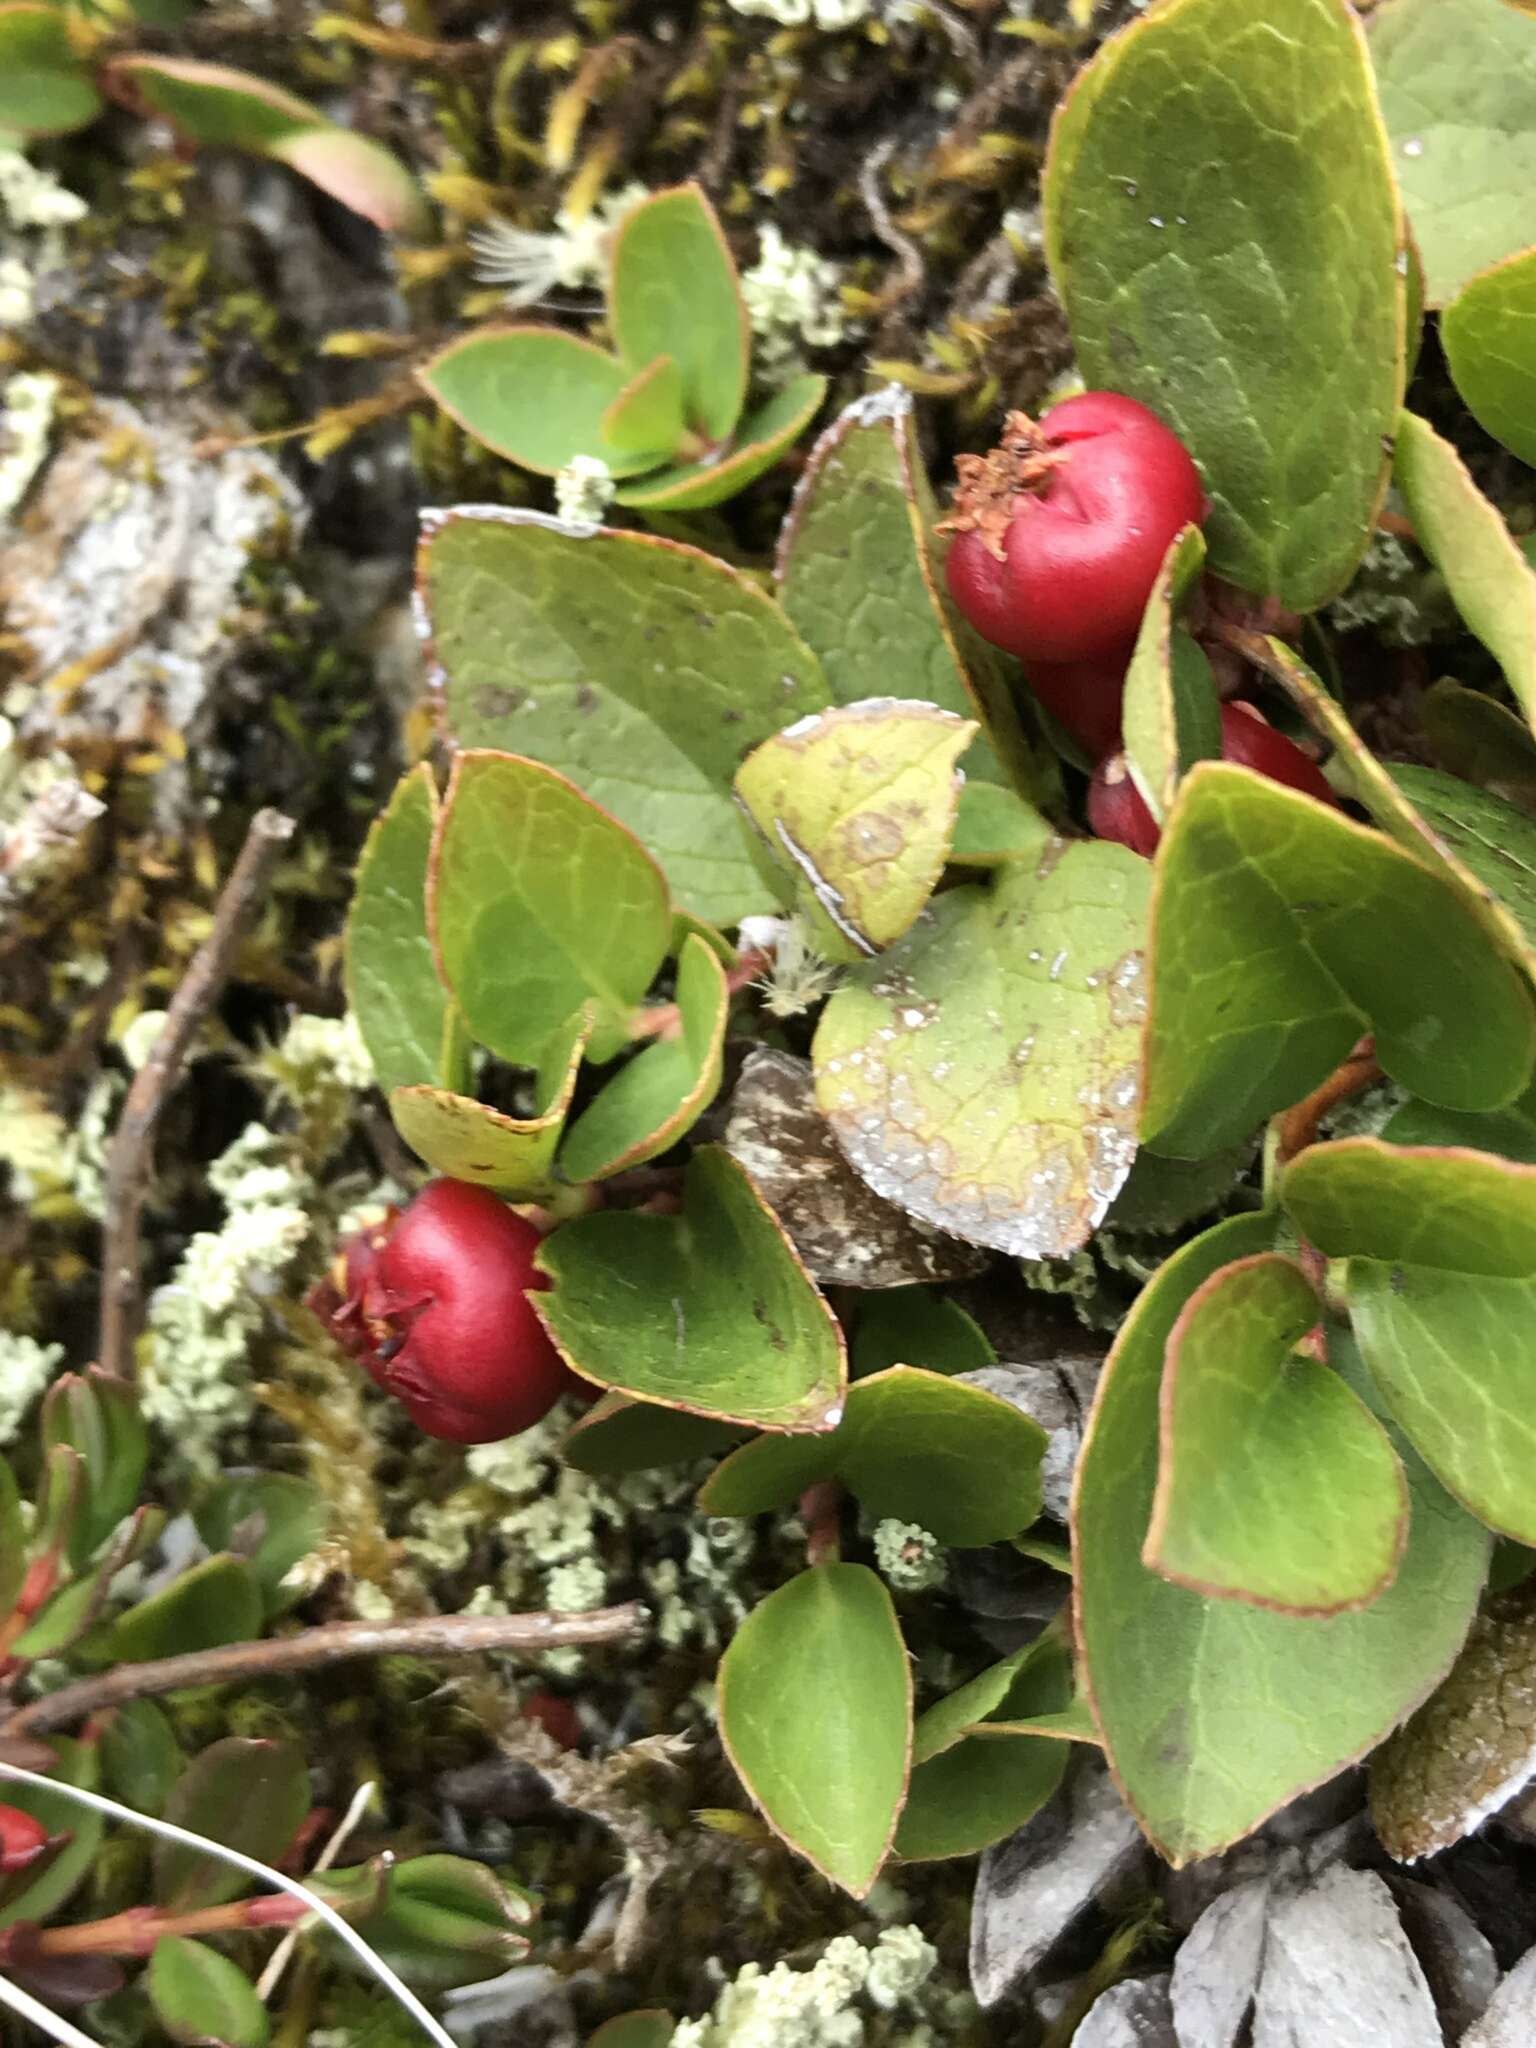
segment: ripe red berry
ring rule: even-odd
[[[468,1183],[438,1178],[379,1229],[354,1238],[342,1249],[333,1278],[315,1289],[310,1303],[329,1323],[335,1335],[381,1387],[399,1399],[425,1434],[472,1444],[500,1440],[531,1427],[574,1383],[526,1296],[548,1284],[532,1265],[540,1233],[489,1191]]]
[[[1024,677],[1035,697],[1097,761],[1120,745],[1123,691],[1132,651],[1131,646],[1079,661],[1062,663],[1028,662]]]
[[[1337,808],[1337,799],[1318,766],[1291,741],[1272,727],[1253,706],[1240,701],[1221,705],[1222,759],[1250,768],[1272,780]],[[1162,834],[1131,778],[1123,753],[1117,753],[1102,759],[1090,782],[1087,803],[1088,824],[1095,837],[1115,841],[1149,858],[1154,854]]]
[[[1196,467],[1178,437],[1140,403],[1115,393],[1092,392],[1065,400],[1037,424],[1018,411],[1007,416],[1001,445],[988,455],[957,458],[960,483],[949,527],[957,533],[947,561],[948,586],[959,609],[984,637],[1028,663],[1079,662],[1132,644],[1168,544],[1185,525],[1202,523],[1208,507]]]
[[[0,1873],[12,1873],[25,1869],[41,1855],[51,1838],[47,1827],[33,1816],[13,1806],[0,1804]]]

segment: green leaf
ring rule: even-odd
[[[951,864],[991,868],[1011,859],[1025,859],[1038,855],[1042,842],[1041,815],[1012,791],[995,784],[968,780],[961,790],[950,856]]]
[[[553,1032],[536,1074],[535,1113],[531,1118],[513,1118],[470,1097],[425,1087],[397,1089],[390,1098],[391,1115],[402,1138],[435,1171],[498,1190],[519,1201],[540,1200],[557,1184],[553,1159],[562,1136],[590,1035],[594,1005],[587,1004]]]
[[[286,1853],[310,1808],[309,1778],[301,1748],[294,1742],[227,1737],[209,1746],[193,1759],[172,1789],[166,1804],[166,1818],[179,1826],[264,1863],[275,1863]],[[154,1848],[154,1900],[159,1906],[177,1914],[228,1901],[251,1887],[249,1875],[209,1854],[174,1841],[159,1840]]]
[[[1192,1593],[1149,1572],[1141,1560],[1156,1478],[1159,1391],[1168,1339],[1188,1298],[1221,1267],[1272,1249],[1274,1218],[1247,1215],[1219,1224],[1175,1253],[1141,1292],[1106,1363],[1080,1458],[1073,1511],[1075,1621],[1087,1692],[1117,1778],[1141,1825],[1162,1854],[1177,1865],[1214,1853],[1259,1825],[1271,1812],[1364,1754],[1433,1688],[1455,1657],[1473,1614],[1487,1563],[1487,1535],[1457,1508],[1402,1445],[1412,1499],[1409,1544],[1393,1585],[1368,1608],[1323,1619],[1284,1615]]]
[[[433,1854],[402,1861],[390,1872],[381,1907],[356,1923],[372,1948],[412,1986],[439,1992],[499,1975],[526,1954],[529,1944],[521,1930],[531,1915],[523,1897],[482,1864],[446,1854]]]
[[[998,1394],[902,1363],[851,1385],[843,1419],[832,1433],[815,1438],[761,1437],[730,1453],[706,1482],[698,1498],[702,1510],[713,1515],[748,1516],[790,1505],[813,1483],[836,1475],[873,1518],[916,1522],[947,1546],[978,1547],[1015,1534],[1035,1521],[1041,1508],[1040,1465],[1048,1441],[1038,1424]]]
[[[1197,643],[1174,625],[1175,610],[1203,567],[1206,552],[1200,530],[1190,525],[1172,543],[1150,594],[1126,679],[1122,715],[1123,745],[1131,777],[1157,823],[1164,822],[1173,805],[1180,779],[1200,759],[1221,757],[1221,732],[1218,697],[1209,664]]]
[[[602,436],[607,445],[629,455],[646,455],[657,464],[673,455],[685,433],[682,377],[674,357],[663,355],[633,375],[603,414],[601,422]]]
[[[952,1375],[984,1369],[998,1362],[995,1349],[975,1320],[950,1297],[926,1286],[913,1285],[878,1291],[861,1298],[851,1344],[850,1371],[854,1378],[864,1378],[898,1364],[912,1364],[930,1372]]]
[[[1432,685],[1419,702],[1420,721],[1438,759],[1451,773],[1515,804],[1528,813],[1536,812],[1536,736],[1518,715],[1492,697],[1445,678]]]
[[[963,887],[936,896],[911,933],[880,959],[854,969],[825,1007],[814,1041],[817,1100],[849,1162],[875,1192],[940,1230],[1023,1257],[1062,1256],[1086,1242],[1132,1164],[1143,1000],[1141,955],[1150,870],[1141,858],[1107,842],[1048,839],[1034,861],[1011,861],[989,889]]]
[[[1142,1136],[1164,1153],[1198,1158],[1241,1138],[1266,1116],[1299,1100],[1339,1064],[1364,1030],[1373,1028],[1382,1067],[1414,1093],[1453,1107],[1493,1109],[1521,1092],[1536,1056],[1536,1021],[1526,985],[1490,945],[1483,929],[1452,886],[1381,836],[1314,800],[1233,765],[1206,762],[1187,777],[1158,853],[1152,925],[1152,985]]]
[[[1389,1144],[1430,1147],[1465,1147],[1493,1153],[1526,1165],[1536,1165],[1536,1084],[1504,1110],[1485,1115],[1450,1111],[1410,1099],[1390,1119],[1380,1134]]]
[[[1370,1603],[1392,1582],[1407,1538],[1409,1505],[1405,1478],[1384,1428],[1335,1370],[1296,1346],[1319,1324],[1323,1307],[1306,1275],[1287,1258],[1264,1252],[1222,1268],[1190,1296],[1168,1340],[1160,1403],[1160,1467],[1142,1561],[1162,1576],[1193,1591],[1299,1614],[1328,1615]]]
[[[819,1431],[834,1425],[846,1391],[843,1345],[838,1325],[746,1173],[721,1148],[697,1150],[688,1165],[680,1216],[609,1210],[578,1217],[546,1238],[536,1261],[553,1285],[533,1298],[541,1318],[569,1364],[583,1377],[660,1405],[776,1431]]]
[[[218,2048],[264,2048],[270,2033],[269,2017],[246,1974],[233,1962],[205,1943],[174,1935],[164,1935],[154,1944],[145,1981],[155,2015],[172,2040],[199,2048],[216,2043]]]
[[[940,879],[951,842],[962,778],[955,765],[978,727],[936,707],[884,696],[833,709],[797,723],[755,749],[736,774],[736,793],[761,836],[769,864],[781,875],[784,900],[802,910],[825,957],[848,963],[880,952],[909,930]]]
[[[997,752],[1018,767],[1025,747],[1011,693],[990,654],[968,663],[951,623],[943,590],[930,553],[930,505],[910,394],[894,385],[856,401],[819,437],[780,534],[776,578],[786,614],[822,661],[837,704],[885,696],[916,700],[980,722],[984,737],[970,747],[963,764],[968,777],[1002,780]]]
[[[1367,808],[1378,825],[1447,880],[1499,950],[1528,976],[1536,975],[1536,826],[1505,804],[1430,768],[1385,766],[1364,744],[1343,708],[1282,641],[1267,640],[1267,669],[1283,686],[1311,725],[1332,745],[1334,781]]]
[[[1311,1241],[1331,1256],[1349,1258],[1346,1286],[1351,1318],[1363,1355],[1387,1405],[1443,1485],[1493,1529],[1527,1544],[1536,1541],[1536,1505],[1529,1482],[1536,1435],[1536,1168],[1468,1150],[1400,1146],[1373,1139],[1352,1139],[1306,1149],[1288,1168],[1282,1185],[1284,1204]]]
[[[260,1579],[247,1560],[220,1553],[193,1567],[160,1591],[127,1610],[113,1623],[108,1640],[109,1659],[114,1663],[146,1661],[251,1639],[261,1634],[264,1608]]]
[[[719,1090],[730,999],[727,981],[718,957],[702,938],[691,934],[684,942],[676,980],[677,1028],[660,1034],[623,1067],[578,1117],[560,1151],[559,1172],[566,1181],[580,1182],[603,1178],[651,1160],[677,1142],[694,1124]]]
[[[1494,656],[1529,723],[1536,724],[1536,577],[1496,508],[1481,494],[1457,452],[1424,421],[1405,411],[1399,425],[1395,471],[1420,546],[1440,573],[1466,626]]]
[[[809,372],[793,379],[742,420],[734,442],[725,453],[663,470],[619,489],[615,501],[623,506],[659,512],[697,511],[715,506],[735,495],[775,465],[803,434],[826,396],[827,379]]]
[[[12,0],[12,4],[0,5],[0,129],[11,129],[23,136],[61,134],[87,125],[102,108],[102,100],[92,81],[90,68],[72,50],[63,9],[27,0]]]
[[[1529,465],[1536,465],[1536,250],[1525,249],[1470,280],[1443,312],[1440,332],[1455,386],[1480,425]]]
[[[21,1499],[10,1464],[0,1457],[0,1618],[9,1618],[27,1574],[29,1560],[25,1521],[22,1512]]]
[[[609,290],[609,315],[619,353],[635,369],[667,354],[675,360],[680,375],[684,410],[689,424],[711,442],[724,442],[735,428],[747,391],[751,331],[731,255],[712,207],[698,186],[689,184],[656,193],[625,216],[613,244]]]
[[[1065,1743],[1027,1735],[1001,1742],[980,1737],[973,1731],[990,1720],[1057,1712],[1071,1703],[1071,1658],[1059,1634],[1052,1630],[935,1704],[916,1721],[911,1782],[895,1840],[895,1854],[906,1860],[929,1860],[974,1854],[1022,1826],[1057,1789],[1071,1755]]]
[[[72,1801],[64,1791],[11,1781],[4,1786],[4,1802],[40,1820],[52,1835],[69,1834],[69,1841],[24,1887],[11,1894],[0,1908],[0,1931],[23,1922],[46,1922],[74,1893],[97,1865],[105,1828],[103,1816]],[[59,1761],[50,1775],[56,1784],[95,1792],[100,1784],[100,1748],[96,1742],[49,1737],[48,1742]]]
[[[373,822],[358,863],[346,929],[345,984],[349,1001],[384,1093],[409,1085],[457,1084],[459,1077],[443,1071],[450,1001],[436,970],[426,919],[426,890],[431,844],[439,807],[432,770],[424,763],[402,778],[383,813]]]
[[[107,1715],[101,1738],[101,1761],[107,1789],[115,1798],[142,1813],[159,1818],[185,1762],[166,1714],[153,1700],[139,1699],[124,1703]]]
[[[560,1446],[563,1461],[577,1470],[609,1477],[697,1461],[734,1446],[743,1435],[739,1425],[713,1421],[609,1393],[598,1400],[572,1428]]]
[[[865,1566],[837,1563],[807,1569],[769,1595],[747,1618],[728,1647],[719,1667],[719,1722],[731,1764],[773,1830],[826,1877],[860,1899],[868,1893],[890,1848],[907,1783],[912,1725],[911,1676],[891,1596],[877,1576]]]
[[[1451,298],[1469,277],[1532,241],[1530,194],[1536,182],[1536,136],[1530,113],[1536,90],[1536,24],[1489,0],[1392,0],[1372,16],[1370,40],[1382,113],[1391,137],[1393,161],[1424,263],[1428,305],[1438,307]]]
[[[77,1452],[83,1463],[84,1499],[70,1529],[70,1559],[78,1571],[137,1505],[148,1454],[148,1434],[131,1386],[93,1367],[83,1376],[69,1373],[53,1383],[43,1403],[39,1436],[45,1453],[61,1443]]]
[[[580,454],[601,458],[616,477],[636,474],[656,465],[656,450],[628,451],[606,439],[604,423],[629,388],[630,374],[619,360],[586,340],[560,330],[530,326],[479,329],[455,340],[417,370],[418,381],[438,405],[477,441],[525,468],[551,476]]]
[[[116,95],[164,117],[192,143],[243,149],[284,162],[341,202],[387,231],[413,230],[425,224],[421,193],[406,169],[379,144],[329,122],[313,105],[257,76],[222,64],[154,55],[130,55],[112,60],[107,72]]]
[[[456,756],[433,847],[427,911],[441,970],[474,1037],[504,1058],[530,1067],[540,1061],[554,1036],[591,1000],[596,1034],[621,1043],[628,1019],[664,957],[672,928],[666,878],[634,835],[557,772],[516,755],[470,749]]]
[[[1137,397],[1176,429],[1200,465],[1213,505],[1206,532],[1213,572],[1301,612],[1313,609],[1344,587],[1363,553],[1386,481],[1387,452],[1402,389],[1404,342],[1403,236],[1398,201],[1362,34],[1346,0],[1266,0],[1261,10],[1217,0],[1165,0],[1109,42],[1077,79],[1055,115],[1044,185],[1047,251],[1086,383]]]
[[[634,832],[664,867],[680,906],[718,924],[773,907],[743,837],[730,788],[735,769],[751,746],[828,701],[820,666],[754,581],[695,549],[644,535],[602,531],[582,540],[550,521],[450,515],[429,531],[421,574],[444,678],[444,711],[450,734],[460,746],[509,746],[561,770]]]
[[[618,2016],[597,2029],[587,2042],[587,2048],[669,2048],[677,2024],[670,2013],[662,2010],[643,2010]]]
[[[243,1472],[224,1475],[193,1511],[199,1535],[212,1551],[228,1550],[248,1558],[261,1585],[266,1615],[270,1618],[290,1605],[296,1596],[284,1590],[283,1581],[290,1569],[321,1546],[330,1529],[330,1510],[323,1494],[306,1479],[278,1472]]]

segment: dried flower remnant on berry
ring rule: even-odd
[[[959,482],[951,515],[939,524],[939,532],[976,533],[996,560],[1005,559],[1005,544],[1015,499],[1022,494],[1038,493],[1053,470],[1068,458],[1066,451],[1050,447],[1038,423],[1019,410],[1007,414],[998,446],[984,454],[962,453],[955,458]]]

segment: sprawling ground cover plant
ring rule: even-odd
[[[1524,449],[1536,268],[1523,250],[1473,278],[1455,274],[1445,192],[1407,190],[1422,260],[1403,216],[1387,125],[1422,5],[1386,10],[1373,54],[1344,0],[1162,0],[1100,52],[1057,111],[1045,177],[1047,252],[1085,380],[1160,421],[1144,526],[1160,536],[1123,585],[1044,631],[1022,574],[1005,625],[946,556],[909,395],[882,388],[846,407],[811,452],[768,577],[667,534],[470,506],[428,517],[417,581],[450,771],[412,770],[377,823],[359,869],[348,938],[350,993],[403,1139],[433,1171],[529,1208],[546,1231],[532,1303],[561,1357],[602,1396],[568,1439],[573,1463],[609,1473],[723,1452],[699,1499],[715,1517],[801,1513],[807,1564],[747,1617],[719,1668],[720,1731],[745,1788],[772,1828],[831,1880],[862,1897],[889,1860],[960,1856],[1005,1836],[1050,1796],[1074,1742],[1099,1745],[1148,1837],[1174,1863],[1209,1855],[1384,1741],[1379,1824],[1399,1844],[1419,1826],[1393,1802],[1416,1710],[1451,1673],[1487,1585],[1517,1578],[1536,1535],[1531,1436],[1536,820],[1480,737],[1495,716],[1525,757],[1524,726],[1479,693],[1443,686],[1421,766],[1384,766],[1333,691],[1319,617],[1362,563],[1389,491],[1527,720],[1536,714],[1536,578],[1503,519],[1432,422],[1403,408],[1427,299],[1470,409]],[[1103,1368],[1063,1532],[1042,1514],[1046,1430],[973,1373],[991,1351],[942,1287],[990,1260],[1068,1260],[1120,1215],[1151,1206],[1173,1229],[1221,1212],[1156,1268]],[[1060,1624],[918,1711],[900,1612],[859,1531],[905,1523],[943,1547],[1019,1542],[1071,1575]],[[614,450],[642,411],[723,443],[744,390],[739,363],[681,362],[677,332],[634,334],[614,301],[619,357],[594,366],[582,402]],[[1110,714],[1051,752],[1022,678],[964,618],[1048,662],[1112,658]],[[1156,859],[1083,832],[1077,775],[1117,743]],[[1010,424],[1004,485],[1051,499],[1075,454],[1044,425]],[[798,1175],[853,1174],[852,1225],[831,1245],[796,1216]],[[426,377],[443,402],[477,363],[553,346],[526,331],[455,344]],[[1283,728],[1287,772],[1224,739],[1223,695]],[[1328,1137],[1328,1113],[1369,1086],[1394,1105],[1361,1135]],[[984,546],[962,501],[954,550]]]

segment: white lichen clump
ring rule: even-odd
[[[556,214],[554,230],[546,232],[525,229],[497,217],[471,230],[468,237],[474,275],[480,282],[507,287],[504,302],[511,308],[530,307],[555,288],[573,289],[598,285],[605,278],[614,231],[635,206],[649,196],[644,185],[631,184],[578,218],[563,208]]]
[[[943,1583],[946,1576],[946,1565],[941,1546],[930,1532],[918,1525],[886,1518],[878,1523],[873,1533],[873,1545],[877,1566],[894,1591],[914,1593],[930,1590]]]
[[[710,2015],[678,2024],[670,2048],[859,2048],[865,2039],[866,2019],[859,2000],[888,2013],[915,1999],[938,1962],[936,1952],[915,1926],[883,1930],[873,1948],[866,1948],[850,1936],[834,1937],[812,1969],[798,1972],[781,1961],[765,1972],[758,1963],[747,1963],[721,1992]]]
[[[63,1346],[58,1344],[43,1345],[26,1335],[0,1330],[0,1445],[14,1441],[33,1404],[49,1384],[63,1356]]]
[[[811,249],[790,244],[773,223],[766,223],[761,231],[759,260],[741,275],[741,290],[750,318],[760,370],[770,378],[791,373],[802,365],[801,349],[833,346],[844,338],[847,329],[840,297],[842,267]]]
[[[7,379],[0,394],[0,521],[7,519],[20,503],[47,454],[60,380],[46,373],[18,372]],[[17,323],[8,316],[9,295],[16,287],[9,270],[13,259],[0,257],[0,329]]]
[[[554,487],[558,516],[566,523],[584,525],[599,523],[614,497],[616,484],[608,465],[599,457],[578,454],[555,474]]]
[[[220,1231],[194,1234],[171,1280],[153,1292],[148,1309],[150,1356],[141,1384],[144,1414],[163,1429],[181,1459],[196,1469],[215,1470],[221,1434],[247,1420],[251,1403],[247,1365],[250,1344],[262,1321],[261,1295],[275,1292],[308,1235],[313,1190],[307,1176],[292,1163],[281,1140],[261,1125],[251,1124],[209,1169],[208,1181],[225,1203],[227,1217]]]
[[[825,31],[835,31],[851,27],[877,13],[876,0],[728,0],[734,12],[745,17],[764,17],[786,27],[813,25]]]
[[[60,228],[79,220],[88,211],[83,200],[60,185],[52,173],[31,164],[12,144],[0,144],[0,330],[21,327],[32,318],[34,307],[34,282],[38,269],[58,261]],[[0,512],[4,511],[3,492],[0,488]]]

